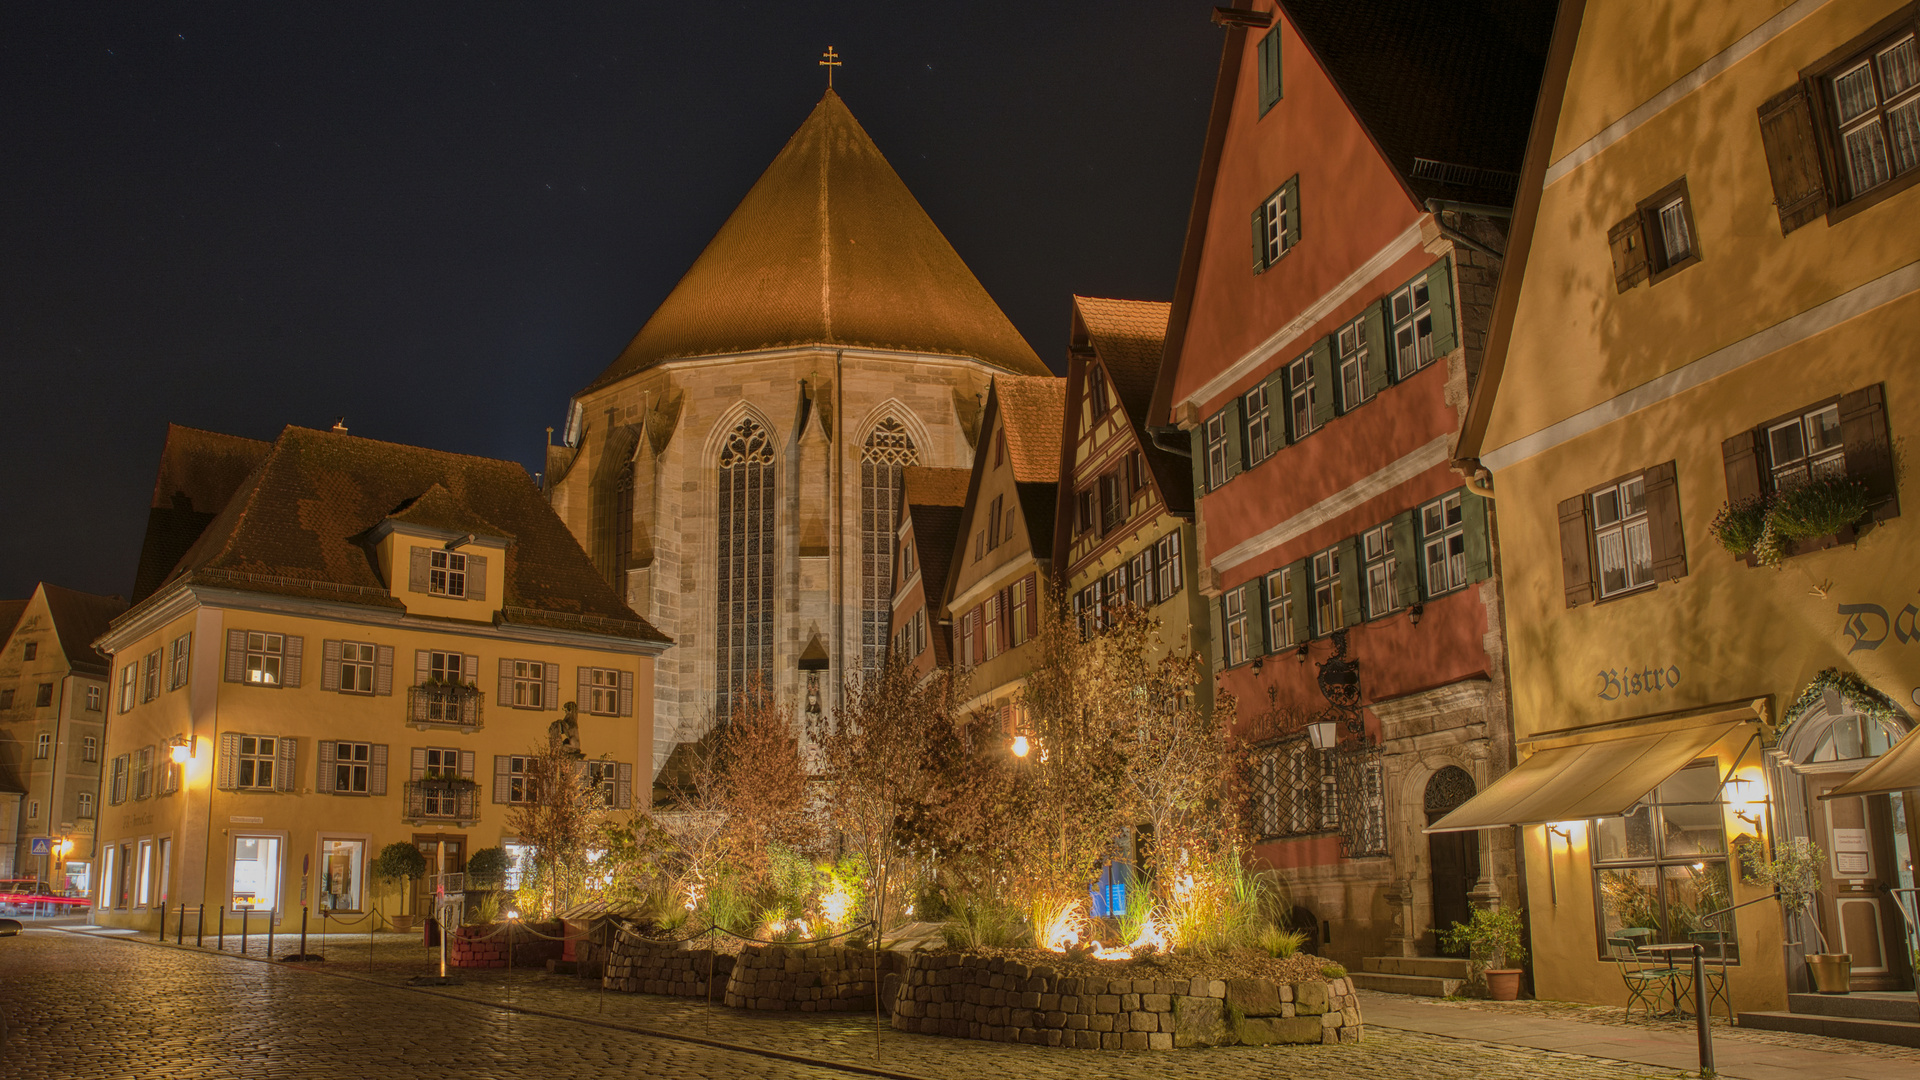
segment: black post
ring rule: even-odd
[[[1702,1076],[1714,1076],[1715,1070],[1708,1009],[1707,989],[1704,979],[1704,951],[1701,944],[1695,943],[1692,949],[1692,972],[1697,1031],[1698,1057]]]
[[[220,917],[217,924],[218,942],[218,948],[224,952],[224,928],[225,908],[223,904],[220,910]]]
[[[251,906],[241,908],[243,921],[242,924],[241,947],[240,952],[246,956],[248,946],[248,942],[250,914]]]
[[[204,903],[196,906],[196,917],[197,921],[196,934],[196,947],[203,947],[204,929]]]
[[[179,908],[176,937],[176,945],[183,945],[184,931],[184,918],[186,906],[183,901]]]
[[[299,952],[303,959],[307,952],[307,928],[309,909],[303,903],[302,912],[302,920]]]
[[[268,914],[268,926],[266,948],[266,958],[272,961],[274,948],[273,944],[274,936],[274,917],[275,913],[274,909],[269,909]]]

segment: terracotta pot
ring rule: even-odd
[[[404,933],[409,932],[412,928],[414,916],[410,915],[392,915],[387,918],[393,931]]]
[[[1491,969],[1484,972],[1490,999],[1497,1001],[1512,1001],[1517,999],[1523,969]]]
[[[1805,959],[1816,991],[1822,994],[1846,994],[1850,992],[1851,954],[1837,954],[1808,954]]]

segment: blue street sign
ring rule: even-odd
[[[52,842],[50,837],[31,838],[31,855],[49,855],[52,851]]]

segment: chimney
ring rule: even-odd
[[[334,432],[344,434],[348,433],[348,428],[345,422],[344,416],[337,417],[331,429]]]

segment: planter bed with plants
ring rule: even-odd
[[[448,960],[449,967],[470,969],[479,968],[506,968],[509,962],[509,934],[512,942],[511,960],[514,967],[542,967],[561,956],[561,942],[557,939],[562,935],[563,924],[556,922],[528,926],[516,923],[484,923],[459,926],[451,939]]]
[[[1357,998],[1344,970],[1316,956],[1296,955],[1285,959],[1248,955],[1164,955],[1135,960],[1095,960],[1033,950],[979,950],[913,953],[893,1009],[892,1026],[903,1031],[997,1041],[1091,1049],[1141,1050],[1199,1046],[1358,1043],[1364,1032]]]

